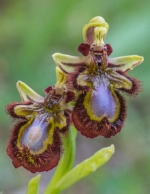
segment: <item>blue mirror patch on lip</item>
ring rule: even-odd
[[[95,90],[93,92],[91,98],[91,106],[93,113],[99,117],[107,116],[108,118],[112,118],[116,114],[116,110],[117,106],[114,98],[111,92],[107,86],[106,87],[104,83],[101,83],[99,87]]]
[[[29,147],[31,151],[36,152],[40,150],[43,146],[43,143],[47,137],[47,128],[48,126],[46,122],[44,121],[45,119],[40,120],[38,117],[34,119],[32,123],[23,133],[21,140],[21,145],[24,146]]]

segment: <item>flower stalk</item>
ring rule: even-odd
[[[60,161],[53,176],[48,185],[44,193],[45,194],[55,194],[61,192],[59,191],[59,187],[57,188],[55,188],[55,186],[64,175],[71,170],[74,160],[76,148],[76,138],[77,132],[75,128],[73,127],[72,126],[68,133],[67,138],[63,138],[63,146],[64,152]]]
[[[94,172],[111,158],[114,153],[114,144],[109,147],[104,148],[98,151],[92,156],[79,164],[72,169],[71,169],[73,164],[75,155],[76,134],[76,129],[72,128],[69,133],[67,138],[63,141],[65,150],[61,159],[51,180],[47,186],[46,191],[45,189],[44,194],[59,194],[64,190],[68,188],[83,178]],[[34,194],[32,193],[38,194],[39,183],[40,175],[37,176],[30,180],[28,187],[27,194]]]

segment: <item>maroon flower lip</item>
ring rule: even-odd
[[[72,115],[73,122],[77,130],[81,132],[81,134],[89,138],[94,138],[98,136],[103,136],[107,138],[108,138],[115,135],[120,131],[123,126],[124,121],[126,117],[126,104],[124,98],[117,92],[116,91],[116,96],[119,100],[119,106],[118,114],[116,118],[114,118],[114,121],[110,122],[109,115],[102,111],[106,110],[102,107],[104,105],[101,105],[101,112],[95,112],[95,114],[92,106],[86,97],[86,94],[81,94],[78,99],[74,108]],[[95,105],[97,109],[97,111],[100,111],[98,102],[96,101],[95,100]],[[109,114],[109,110],[112,115],[114,114],[111,109],[108,108],[110,107],[106,107],[105,107],[107,110]],[[85,106],[89,106],[88,108]],[[101,120],[100,122],[100,118],[101,116]]]
[[[60,149],[61,143],[60,137],[58,131],[55,130],[55,131],[52,138],[53,138],[53,143],[48,145],[46,149],[46,150],[39,154],[35,153],[33,152],[35,151],[31,151],[30,147],[26,145],[20,144],[20,146],[17,145],[19,132],[20,132],[20,128],[26,124],[27,124],[27,121],[23,121],[23,120],[16,124],[12,132],[7,149],[7,153],[10,157],[15,168],[22,166],[28,170],[33,173],[51,170],[53,168],[57,165],[60,158],[60,154],[61,148]],[[36,147],[38,145],[37,143]]]

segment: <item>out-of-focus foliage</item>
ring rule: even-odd
[[[104,148],[95,153],[93,156],[85,160],[76,166],[70,171],[61,178],[54,187],[54,188],[62,190],[64,190],[74,184],[95,171],[107,162],[111,158],[114,153],[114,145],[109,146],[111,147]],[[49,194],[51,192],[47,193]]]
[[[38,194],[39,192],[39,187],[40,179],[41,175],[40,174],[36,176],[31,179],[28,185],[27,194]]]
[[[142,194],[140,193],[149,194],[150,188],[150,151],[149,147],[150,143],[150,83],[150,57],[149,53],[150,47],[149,40],[150,24],[149,20],[150,16],[150,2],[147,0],[142,1],[130,0],[81,0],[83,1],[75,0],[41,0],[28,0],[24,1],[16,0],[1,0],[0,5],[0,102],[0,190],[7,194],[20,194],[25,193],[28,181],[33,175],[22,168],[16,169],[12,166],[10,158],[6,155],[5,151],[12,124],[9,117],[5,113],[4,106],[12,101],[20,101],[19,95],[15,86],[16,82],[20,80],[28,84],[29,86],[42,95],[42,90],[48,86],[55,84],[55,65],[51,57],[54,52],[66,53],[72,55],[80,55],[77,51],[78,45],[83,42],[82,35],[82,27],[92,18],[99,15],[105,18],[110,26],[105,42],[111,44],[114,50],[112,56],[118,56],[134,54],[144,56],[145,60],[143,64],[131,71],[130,75],[137,78],[142,81],[143,91],[137,98],[131,98],[127,97],[128,111],[128,116],[124,127],[121,132],[114,137],[107,139],[100,137],[91,140],[83,137],[78,134],[76,164],[91,156],[96,151],[103,147],[111,144],[115,144],[116,152],[111,160],[103,167],[90,176],[82,180],[64,192],[66,194],[74,193],[91,194],[97,194],[101,193],[108,194]],[[49,179],[52,175],[53,171],[42,174],[40,188],[41,194],[49,181]]]

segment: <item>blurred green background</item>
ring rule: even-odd
[[[131,98],[127,97],[128,111],[128,116],[126,120],[125,125],[121,132],[114,137],[107,139],[100,137],[90,140],[78,134],[77,143],[77,152],[75,162],[77,164],[90,156],[99,149],[110,144],[115,144],[116,150],[115,154],[108,163],[90,176],[77,183],[62,194],[97,194],[101,193],[106,194],[150,194],[150,101],[150,53],[150,1],[124,0],[81,0],[35,0],[0,0],[0,127],[0,190],[7,194],[24,194],[29,180],[34,175],[22,168],[15,169],[5,151],[12,125],[11,119],[5,112],[5,105],[13,101],[21,101],[15,85],[18,80],[23,81],[36,91],[42,95],[44,88],[55,83],[55,65],[52,59],[51,55],[56,52],[73,55],[80,55],[77,51],[78,45],[83,42],[82,35],[82,28],[92,18],[99,15],[105,18],[110,26],[105,42],[111,44],[114,50],[112,57],[133,54],[144,56],[145,62],[129,73],[130,75],[141,80],[143,87],[143,92],[136,98]],[[48,172],[42,173],[40,188],[40,193],[42,194],[54,170]]]

